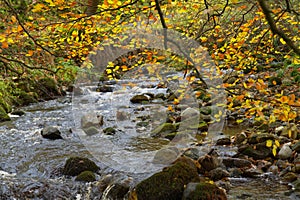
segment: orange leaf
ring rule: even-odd
[[[287,96],[283,96],[280,98],[280,102],[283,103],[288,103],[289,99]]]
[[[8,44],[5,40],[3,43],[2,41],[2,48],[4,49],[8,48]]]
[[[33,51],[31,50],[29,50],[27,54],[24,56],[28,56],[29,57],[33,55]]]

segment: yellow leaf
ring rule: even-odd
[[[273,146],[272,152],[275,157],[277,153],[277,147],[278,146],[274,145]]]
[[[200,37],[200,38],[202,42],[205,42],[209,39],[206,37]]]
[[[11,18],[11,19],[14,24],[17,20],[15,16],[13,15]]]
[[[280,37],[280,42],[285,45],[287,43],[281,38]]]
[[[243,122],[243,119],[237,119],[236,121],[238,124]]]
[[[280,147],[280,144],[278,140],[275,140],[275,145],[278,147]]]
[[[288,137],[291,138],[292,134],[291,128],[289,131],[288,129]]]
[[[266,147],[271,147],[273,143],[273,141],[271,140],[267,140],[266,143]]]

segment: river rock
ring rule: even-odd
[[[87,158],[77,157],[70,157],[66,162],[63,169],[63,174],[65,175],[76,176],[80,174],[81,172],[88,171],[96,172],[100,169],[94,162]]]
[[[105,92],[103,93],[108,92],[113,92],[114,87],[110,85],[102,85],[98,86],[99,87],[95,90],[98,92]]]
[[[208,176],[209,176],[211,180],[215,181],[220,180],[225,177],[229,177],[230,176],[229,172],[228,172],[224,169],[223,169],[220,167],[214,169],[210,171],[209,170]]]
[[[105,198],[105,200],[121,200],[125,199],[125,195],[128,193],[130,188],[129,185],[128,185],[124,183],[116,183],[107,187],[105,191],[103,193],[103,197],[106,197]]]
[[[185,188],[182,200],[226,200],[227,198],[225,192],[221,189],[216,186],[216,185],[209,183],[201,182],[199,183],[189,183]]]
[[[104,134],[109,135],[114,135],[116,132],[115,128],[111,127],[108,127],[104,129],[103,132]]]
[[[300,153],[300,141],[297,142],[292,146],[292,150],[298,152],[296,153]]]
[[[192,117],[199,116],[200,112],[197,110],[193,108],[189,108],[191,107],[187,108],[181,112],[181,120],[185,120],[190,118]]]
[[[84,131],[86,135],[91,136],[99,133],[99,129],[94,126],[90,126],[92,127],[84,128],[83,131]]]
[[[284,159],[289,159],[292,155],[292,151],[288,144],[284,144],[278,153],[278,158],[281,159],[286,160]]]
[[[84,171],[82,172],[77,176],[75,180],[78,181],[87,182],[91,182],[96,181],[96,179],[95,174],[91,171]]]
[[[293,163],[294,165],[292,169],[292,170],[297,173],[300,173],[300,155],[299,155],[294,159]]]
[[[165,100],[166,98],[164,93],[159,93],[155,95],[154,98],[155,99],[160,99]]]
[[[267,140],[274,140],[274,138],[275,138],[273,134],[262,133],[260,134],[255,133],[253,134],[249,137],[248,143],[251,144],[263,143],[264,142]]]
[[[232,144],[238,145],[242,144],[247,139],[247,135],[243,132],[236,134],[234,141],[234,143]]]
[[[151,131],[151,136],[154,137],[163,137],[168,134],[176,131],[177,128],[175,124],[171,123],[164,123],[162,124],[154,129],[154,130]]]
[[[231,143],[231,141],[229,137],[223,137],[225,138],[221,138],[217,140],[216,145],[230,145]]]
[[[245,177],[256,178],[262,174],[264,173],[261,169],[255,168],[248,168],[250,169],[246,169],[243,173],[244,178]]]
[[[143,94],[141,95],[137,95],[133,96],[130,100],[131,103],[138,103],[149,102],[150,98],[147,96]]]
[[[249,167],[251,166],[251,162],[245,159],[235,158],[227,157],[223,157],[222,160],[223,164],[228,168],[234,168],[232,167],[242,168]]]
[[[43,138],[45,138],[53,140],[59,139],[63,139],[61,135],[61,133],[57,128],[50,126],[48,126],[46,127],[41,130],[41,134]]]
[[[16,115],[20,116],[25,115],[25,112],[22,110],[15,110],[11,112],[12,115]]]
[[[130,199],[141,200],[166,200],[170,199],[175,200],[181,200],[182,198],[185,186],[190,182],[199,182],[199,177],[197,172],[197,168],[194,161],[190,159],[185,157],[180,157],[174,164],[169,167],[164,168],[163,171],[156,173],[148,178],[137,184],[131,195]]]
[[[165,164],[170,164],[176,160],[179,154],[179,152],[177,148],[175,146],[174,148],[170,148],[160,149],[155,155],[152,162],[155,164],[162,164],[167,165]]]
[[[256,160],[263,159],[264,159],[271,155],[271,150],[264,145],[260,146],[260,148],[257,147],[253,148],[255,147],[248,145],[244,145],[240,147],[239,146],[238,152],[240,152],[240,153],[248,156],[251,157]]]
[[[103,125],[103,116],[95,113],[93,112],[86,114],[82,116],[81,121],[81,126],[83,129],[93,126],[97,128],[98,128]]]
[[[201,173],[204,173],[206,170],[207,172],[216,168],[219,167],[221,162],[220,161],[218,158],[219,157],[208,155],[204,155],[206,156],[203,156],[198,159],[198,163],[200,164],[200,169]]]
[[[298,177],[297,174],[296,174],[292,172],[288,172],[282,176],[282,180],[286,182],[290,183],[296,180],[297,180]]]

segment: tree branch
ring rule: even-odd
[[[293,42],[289,37],[287,37],[285,33],[277,27],[275,22],[271,15],[271,12],[267,6],[265,0],[258,0],[260,6],[263,12],[273,34],[276,34],[285,41],[288,46],[298,55],[300,56],[300,50]]]

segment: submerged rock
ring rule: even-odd
[[[181,157],[171,166],[166,168],[162,171],[157,173],[137,184],[134,190],[131,194],[131,199],[142,200],[166,200],[170,199],[175,200],[181,200],[183,195],[184,187],[190,182],[199,181],[199,177],[197,172],[197,168],[194,161],[190,159],[185,157]]]
[[[77,157],[70,157],[66,162],[63,169],[63,174],[65,175],[76,176],[80,174],[82,172],[87,171],[96,172],[100,169],[94,162],[87,158]]]
[[[107,135],[114,135],[116,132],[115,128],[111,127],[108,127],[104,129],[103,132],[104,133]]]
[[[154,129],[154,130],[151,131],[151,136],[154,137],[163,137],[170,133],[175,132],[177,128],[175,124],[169,123],[164,123],[162,124]]]
[[[41,132],[42,137],[45,138],[53,140],[59,139],[63,139],[61,135],[61,133],[57,128],[50,126],[46,126],[48,127],[43,128]]]
[[[77,176],[75,180],[78,181],[87,182],[91,182],[96,181],[96,179],[95,174],[91,171],[84,171],[82,172]]]
[[[96,113],[92,112],[87,114],[86,114],[82,116],[81,121],[81,126],[83,129],[91,127],[91,126],[95,126],[97,128],[103,125],[103,116],[101,115],[97,115]]]
[[[149,102],[149,97],[148,97],[145,95],[136,95],[134,96],[130,99],[131,104],[132,103],[138,103]]]
[[[216,186],[216,185],[209,183],[202,182],[198,183],[189,183],[186,188],[184,192],[182,200],[226,200],[227,198],[225,192],[221,189]]]

